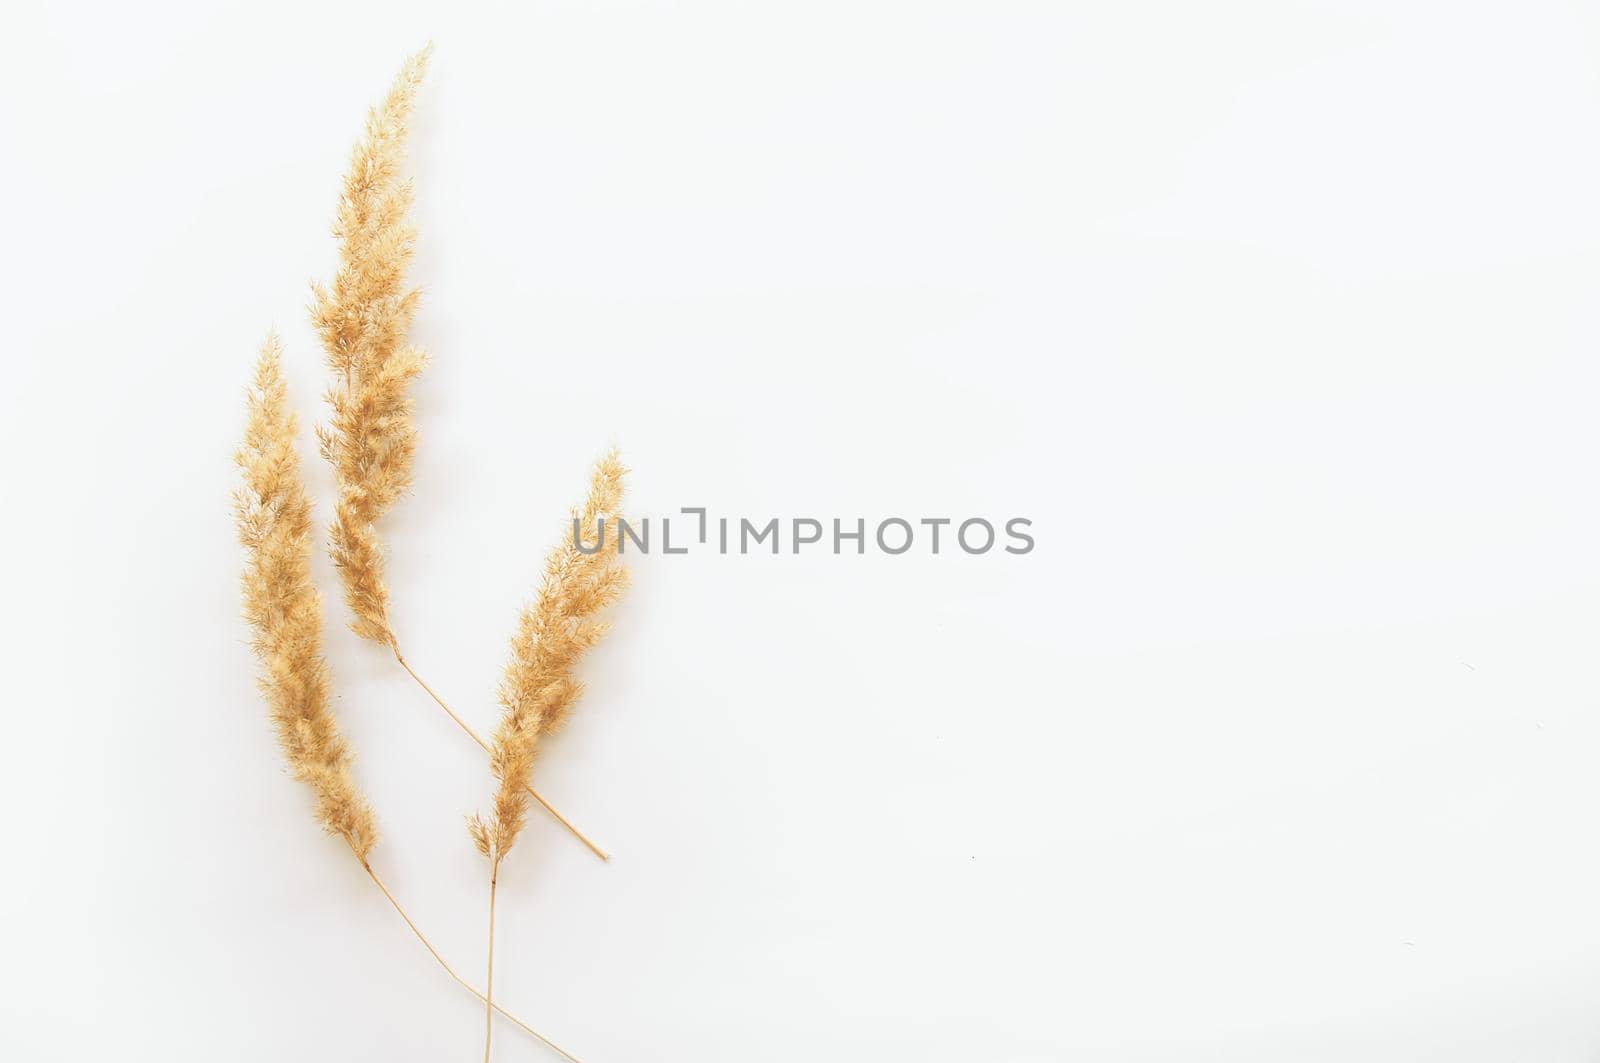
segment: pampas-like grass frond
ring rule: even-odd
[[[424,366],[424,355],[406,341],[419,293],[405,287],[405,271],[412,256],[415,232],[406,218],[413,191],[400,175],[408,124],[430,51],[426,48],[406,62],[385,99],[370,110],[363,139],[356,145],[341,193],[334,233],[341,242],[340,266],[330,287],[315,285],[312,312],[330,367],[341,381],[326,397],[333,413],[329,425],[319,431],[322,452],[334,469],[338,492],[329,545],[353,616],[351,627],[359,636],[393,646],[383,549],[375,525],[411,483],[415,435],[408,387]]]
[[[262,346],[250,394],[244,442],[235,455],[244,480],[234,497],[238,535],[247,555],[241,583],[243,612],[253,631],[253,648],[261,663],[259,683],[293,774],[313,790],[319,820],[327,831],[344,839],[372,881],[447,975],[479,1000],[573,1063],[577,1059],[457,975],[382,881],[368,859],[377,838],[374,816],[351,775],[351,754],[338,729],[330,705],[328,669],[321,650],[321,602],[310,576],[311,515],[295,445],[296,428],[281,370],[281,348],[274,334]]]
[[[239,537],[248,554],[242,581],[243,611],[253,630],[253,647],[262,665],[259,685],[269,707],[285,755],[295,777],[312,787],[319,819],[326,830],[343,838],[363,862],[378,837],[372,812],[351,774],[351,756],[330,709],[328,670],[321,651],[321,600],[310,578],[311,527],[310,504],[302,484],[295,444],[295,420],[289,408],[280,366],[281,352],[276,336],[269,336],[262,347],[248,404],[249,411],[244,443],[235,456],[245,481],[234,497]]]
[[[584,550],[569,536],[549,555],[542,584],[534,601],[522,612],[499,694],[504,711],[491,745],[491,768],[499,783],[490,817],[469,819],[469,831],[479,851],[497,861],[510,850],[523,825],[528,805],[528,783],[539,738],[559,726],[583,690],[574,673],[578,659],[604,635],[605,624],[596,617],[624,591],[627,575],[619,560],[616,541],[606,544],[596,530],[619,515],[625,471],[614,449],[595,464],[586,503],[572,514],[581,533]]]
[[[315,284],[312,317],[336,381],[326,397],[333,413],[329,424],[317,430],[322,453],[334,470],[338,493],[328,543],[352,616],[350,626],[359,636],[387,646],[399,664],[475,743],[488,752],[489,744],[426,683],[402,654],[391,619],[384,550],[376,525],[411,483],[416,437],[409,386],[424,368],[425,356],[406,341],[419,293],[405,287],[404,276],[414,248],[415,230],[406,218],[413,191],[400,176],[408,125],[432,46],[407,61],[384,100],[370,110],[364,135],[356,145],[341,192],[334,233],[340,241],[340,265],[330,288]],[[531,796],[602,860],[609,856],[538,793]]]
[[[626,587],[626,572],[620,561],[619,541],[604,547],[604,523],[614,522],[620,507],[625,471],[614,448],[595,465],[585,505],[573,512],[574,529],[548,557],[544,579],[534,602],[522,611],[500,692],[504,712],[490,748],[491,769],[499,783],[489,820],[475,814],[466,822],[475,846],[490,862],[490,876],[484,1053],[484,1062],[489,1062],[493,1016],[494,930],[498,869],[524,825],[530,793],[529,779],[539,738],[559,726],[583,690],[573,671],[580,657],[603,636],[606,627],[597,617]]]

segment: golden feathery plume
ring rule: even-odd
[[[573,512],[573,532],[548,556],[544,578],[535,600],[521,614],[499,695],[504,711],[491,748],[491,769],[499,783],[490,817],[470,816],[467,827],[477,849],[490,860],[490,885],[487,1005],[492,999],[495,894],[499,864],[512,847],[525,822],[532,765],[539,738],[558,727],[583,691],[574,673],[579,658],[605,634],[605,624],[596,617],[624,591],[627,574],[620,561],[617,541],[605,545],[604,524],[615,521],[620,508],[625,470],[613,449],[595,465],[585,505]],[[486,1006],[485,1061],[488,1056],[493,1014]]]
[[[408,387],[424,366],[424,354],[406,342],[419,293],[405,286],[405,270],[412,256],[415,232],[406,217],[412,198],[411,185],[399,176],[408,124],[430,51],[426,48],[406,62],[385,100],[370,110],[363,139],[356,145],[341,193],[334,233],[341,242],[340,265],[330,287],[315,285],[312,313],[331,369],[341,381],[326,397],[333,413],[330,424],[319,432],[322,452],[335,471],[338,493],[329,545],[352,613],[352,628],[359,636],[393,646],[383,552],[375,525],[410,484],[416,436]]]
[[[504,711],[491,748],[491,769],[499,783],[490,820],[471,819],[471,833],[482,855],[500,857],[509,852],[523,825],[528,803],[526,790],[538,739],[560,725],[583,690],[573,671],[580,657],[604,635],[605,625],[596,616],[619,596],[626,585],[626,569],[621,566],[615,542],[605,546],[602,522],[613,522],[619,511],[625,471],[614,450],[595,464],[586,503],[572,514],[582,545],[567,536],[547,559],[545,574],[536,599],[522,611],[499,695]]]
[[[262,665],[259,683],[293,774],[313,790],[319,820],[327,831],[344,839],[365,872],[444,971],[470,993],[572,1063],[577,1059],[497,1004],[456,973],[433,946],[371,867],[369,856],[378,836],[371,808],[352,777],[350,752],[339,731],[330,706],[328,669],[321,650],[321,599],[310,578],[311,528],[310,504],[303,486],[295,444],[296,428],[281,370],[281,349],[276,336],[270,334],[261,349],[251,390],[244,442],[235,455],[244,479],[234,498],[238,535],[247,555],[241,584],[244,614],[253,631],[253,647]]]
[[[235,456],[245,481],[234,497],[238,534],[248,554],[241,586],[245,615],[254,631],[253,646],[261,662],[260,688],[268,704],[285,755],[296,778],[308,784],[315,793],[318,817],[326,830],[343,838],[363,862],[377,837],[372,811],[352,778],[350,754],[329,707],[328,674],[321,650],[321,612],[319,596],[310,578],[311,508],[300,478],[293,413],[289,410],[280,367],[281,352],[276,336],[269,336],[262,348],[251,393],[244,444]]]
[[[353,617],[350,627],[360,636],[387,646],[399,664],[472,740],[488,753],[489,745],[429,686],[402,655],[390,616],[383,547],[375,526],[411,483],[416,437],[409,386],[425,366],[425,357],[407,338],[420,293],[404,284],[416,233],[407,216],[412,200],[411,186],[401,176],[408,125],[432,46],[407,60],[386,97],[369,111],[364,136],[355,146],[341,192],[333,234],[340,242],[340,265],[330,286],[314,285],[312,316],[336,382],[327,397],[333,417],[318,433],[322,452],[334,470],[338,492],[329,545]],[[609,856],[535,791],[530,795],[602,860]]]

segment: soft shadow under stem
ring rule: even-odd
[[[487,754],[491,749],[483,738],[449,707],[409,664],[400,652],[397,644],[391,642],[391,648],[398,663],[459,727],[467,735]],[[577,828],[530,786],[526,790],[542,807],[599,858],[609,862],[610,856]]]
[[[444,971],[456,982],[478,999],[486,1004],[486,1010],[491,1009],[519,1027],[550,1049],[572,1063],[583,1062],[556,1044],[483,994],[455,972],[422,932],[379,877],[366,859],[358,857],[364,870],[414,934]]]

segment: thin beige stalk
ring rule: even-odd
[[[500,1005],[493,1002],[454,971],[419,928],[367,861],[362,860],[364,870],[417,938],[449,977],[479,1000],[555,1052],[573,1063],[582,1063],[579,1059],[556,1044]]]
[[[491,752],[489,745],[479,734],[445,703],[426,681],[416,672],[395,646],[393,654],[401,666],[466,735],[487,754]],[[600,847],[573,824],[530,785],[526,790],[542,808],[603,861],[609,861],[611,855]]]
[[[494,858],[491,862],[488,932],[487,965],[485,1005],[484,1063],[489,1063],[492,1033],[493,1001],[494,941],[495,909],[499,860]]]

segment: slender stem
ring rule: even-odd
[[[572,1063],[582,1063],[577,1058],[553,1042],[498,1004],[493,1004],[486,996],[455,972],[422,932],[379,877],[364,857],[361,861],[364,870],[414,934],[448,976],[478,999],[559,1055]]]
[[[487,753],[489,748],[482,738],[459,716],[455,713],[409,664],[400,652],[397,645],[391,645],[397,661],[449,717],[477,744]]]
[[[497,856],[491,859],[491,873],[489,907],[488,948],[487,973],[486,977],[484,1063],[489,1063],[492,1031],[493,1009],[494,930],[497,877],[499,860]]]
[[[530,785],[526,787],[527,792],[554,818],[587,847],[602,861],[609,861],[610,855],[584,834],[555,808],[551,805]]]
[[[486,753],[490,753],[490,747],[480,735],[446,704],[409,664],[399,651],[397,644],[390,643],[397,662],[454,722],[470,738]],[[526,790],[546,811],[603,861],[609,861],[610,855],[589,838],[530,786]]]

